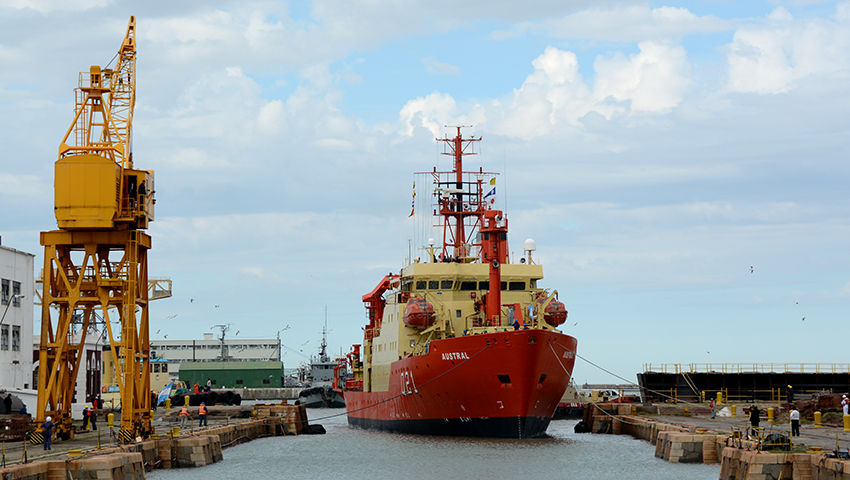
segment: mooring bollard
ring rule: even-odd
[[[633,416],[637,414],[636,406],[634,405],[632,405],[631,408],[631,415],[633,415]]]
[[[165,408],[166,410],[170,410],[171,408],[171,399],[170,397],[166,399],[165,404]]]
[[[724,403],[723,398],[723,393],[721,392],[717,392],[717,404],[721,404]]]
[[[768,417],[768,422],[772,422],[771,423],[774,421],[774,410],[772,407],[767,409]]]
[[[815,423],[814,428],[822,428],[821,422],[822,418],[822,416],[821,412],[817,411],[815,412],[814,413],[814,421]]]
[[[843,417],[843,421],[844,427],[843,431],[846,432],[850,432],[850,414],[845,414]]]
[[[187,395],[184,397],[185,401],[185,405],[188,406],[189,406],[190,402],[190,397],[191,396]]]
[[[684,416],[687,417],[689,416],[689,410],[686,406],[686,408],[684,408],[683,413]]]
[[[735,418],[736,416],[737,418],[737,406],[735,405],[731,405],[731,417]]]

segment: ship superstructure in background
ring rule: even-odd
[[[309,364],[300,366],[297,379],[305,386],[299,393],[298,402],[310,408],[341,408],[345,406],[345,402],[340,393],[334,390],[334,377],[336,372],[335,368],[338,364],[338,360],[330,358],[327,353],[327,311],[325,311],[325,323],[323,329],[323,336],[318,356],[311,356]]]
[[[74,398],[77,371],[86,363],[82,349],[88,335],[100,318],[108,334],[108,341],[117,371],[116,377],[121,399],[120,440],[126,442],[151,433],[148,307],[149,300],[147,252],[151,246],[151,237],[144,231],[154,219],[154,172],[134,168],[131,137],[135,100],[136,68],[135,18],[131,17],[113,69],[94,66],[81,74],[76,94],[75,117],[59,147],[59,158],[55,163],[55,214],[59,230],[41,232],[41,243],[44,247],[43,292],[39,356],[37,423],[51,416],[57,425],[55,434],[64,438],[73,437],[71,408]],[[113,323],[120,323],[120,332],[113,331]]]
[[[437,225],[442,229],[442,246],[430,240],[426,262],[416,258],[398,274],[388,273],[371,292],[363,296],[369,318],[362,345],[356,345],[336,372],[341,373],[347,365],[354,377],[336,381],[337,388],[345,397],[349,424],[356,427],[403,433],[520,438],[535,437],[544,434],[573,373],[577,340],[556,330],[566,319],[567,313],[557,294],[537,286],[543,277],[542,267],[533,260],[534,242],[527,239],[520,264],[510,263],[508,244],[508,221],[502,211],[491,209],[488,195],[495,173],[463,171],[463,157],[475,154],[474,146],[481,138],[463,138],[459,126],[455,138],[437,139],[445,145],[444,154],[452,156],[453,170],[426,172],[433,179]]]

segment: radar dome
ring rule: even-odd
[[[528,239],[524,241],[523,247],[524,251],[536,251],[536,242],[532,239]]]

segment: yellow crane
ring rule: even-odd
[[[57,425],[56,434],[63,438],[73,437],[71,406],[73,402],[90,400],[74,398],[77,373],[84,361],[83,350],[87,333],[96,313],[104,319],[115,365],[121,401],[120,439],[125,442],[152,433],[149,367],[150,352],[148,318],[149,288],[147,253],[151,246],[151,238],[144,231],[154,218],[154,172],[134,168],[131,147],[136,78],[135,18],[131,17],[113,69],[94,66],[80,74],[79,86],[75,91],[75,117],[59,147],[59,157],[55,164],[55,214],[59,230],[41,232],[41,243],[44,247],[43,292],[39,361],[37,423],[51,415]],[[113,332],[113,322],[120,324],[120,332]]]

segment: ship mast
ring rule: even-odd
[[[481,137],[462,138],[461,128],[470,126],[455,126],[458,134],[453,138],[437,138],[436,140],[444,143],[444,155],[452,155],[453,163],[451,172],[437,172],[436,167],[432,173],[436,186],[435,193],[439,210],[437,226],[443,229],[441,260],[446,261],[469,262],[477,260],[472,251],[472,247],[480,246],[480,242],[475,239],[475,234],[480,225],[486,208],[482,198],[484,183],[484,175],[492,176],[496,173],[486,172],[464,172],[463,167],[463,156],[475,155],[474,143],[481,141]]]

